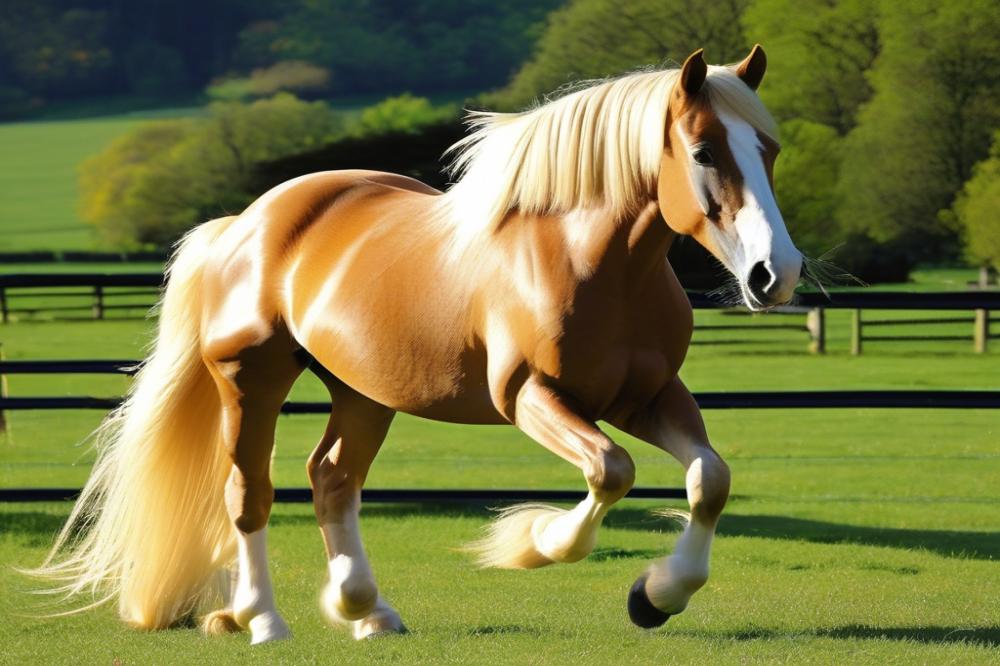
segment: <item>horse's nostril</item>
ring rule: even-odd
[[[769,300],[768,294],[770,285],[774,282],[774,277],[769,269],[766,267],[764,262],[757,262],[752,268],[747,278],[747,286],[753,296],[761,303],[767,303]]]

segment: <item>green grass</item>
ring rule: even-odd
[[[322,548],[309,506],[279,505],[272,520],[271,553],[279,604],[294,631],[294,641],[251,650],[246,635],[210,640],[187,628],[147,635],[125,629],[108,608],[56,621],[32,618],[24,580],[6,568],[0,576],[0,663],[125,663],[308,663],[333,660],[415,663],[703,663],[714,662],[849,663],[988,663],[1000,647],[1000,535],[997,531],[1000,419],[988,410],[719,410],[705,412],[712,440],[733,468],[733,498],[720,525],[710,582],[685,612],[654,633],[631,628],[623,611],[627,587],[650,560],[667,552],[677,536],[668,522],[649,514],[649,502],[624,501],[610,514],[596,553],[582,563],[528,572],[478,571],[454,548],[474,538],[488,516],[480,509],[371,505],[362,514],[366,544],[383,591],[400,610],[412,634],[357,644],[323,624],[315,602],[324,576]],[[694,390],[849,388],[997,388],[1000,349],[980,357],[965,343],[872,343],[861,358],[847,355],[847,321],[840,313],[830,313],[828,355],[808,356],[803,333],[746,333],[780,341],[692,348],[682,376]],[[372,472],[368,487],[584,487],[578,471],[508,427],[467,427],[435,423],[400,415]],[[11,431],[0,443],[0,486],[78,485],[84,481],[92,457],[85,447],[72,447],[98,423],[100,413],[72,411],[9,413]],[[151,324],[138,320],[96,322],[28,322],[0,327],[7,358],[139,357]],[[37,563],[70,506],[62,504],[0,505],[0,562],[22,566]],[[273,473],[277,486],[305,486],[304,459],[325,423],[319,416],[289,416],[280,419]],[[119,376],[10,376],[11,395],[119,395],[127,380]],[[618,433],[611,433],[634,455],[640,486],[679,486],[682,468],[665,456]],[[293,391],[293,399],[323,399],[323,388],[305,377]],[[723,314],[698,311],[699,322],[719,321]]]
[[[26,618],[18,581],[7,575],[0,583],[6,620],[1,627],[7,663],[314,663],[341,662],[494,664],[499,663],[896,663],[989,663],[1000,645],[995,600],[1000,589],[994,560],[999,546],[995,532],[962,532],[963,520],[924,520],[925,526],[903,529],[878,526],[882,503],[735,502],[721,524],[715,547],[712,578],[686,611],[655,632],[641,632],[628,624],[623,606],[628,585],[650,559],[668,550],[677,536],[665,522],[649,517],[647,503],[629,503],[609,515],[597,550],[586,562],[529,572],[478,571],[453,547],[474,537],[486,517],[482,512],[395,506],[368,507],[363,520],[367,547],[383,592],[400,608],[411,634],[357,643],[323,623],[315,601],[324,576],[322,549],[307,506],[280,506],[272,519],[270,554],[279,603],[295,634],[291,641],[250,649],[246,634],[208,640],[191,628],[145,635],[122,627],[107,609],[56,621]],[[2,556],[15,561],[38,555],[65,513],[65,506],[14,505],[3,508]],[[963,556],[942,551],[941,542],[965,538]]]
[[[11,263],[0,265],[0,274],[39,273],[53,274],[76,273],[161,273],[164,267],[161,262],[45,262],[41,263]]]

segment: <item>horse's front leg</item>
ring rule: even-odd
[[[627,452],[612,441],[590,420],[576,411],[561,394],[531,378],[522,388],[517,397],[515,424],[531,438],[578,467],[584,474],[589,490],[587,497],[571,510],[535,504],[510,507],[490,527],[486,537],[471,546],[482,565],[503,568],[535,568],[558,562],[575,562],[587,556],[595,546],[597,531],[610,506],[626,494],[633,484],[635,472],[634,464]]]
[[[629,594],[628,609],[633,622],[644,629],[662,625],[670,616],[684,610],[693,594],[706,583],[709,573],[710,548],[718,520],[727,500],[730,486],[730,473],[727,465],[710,445],[698,405],[682,382],[675,377],[663,390],[651,406],[612,423],[623,430],[672,454],[686,468],[686,489],[691,511],[690,519],[670,556],[653,564],[635,583]]]

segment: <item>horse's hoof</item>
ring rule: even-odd
[[[645,629],[651,629],[663,625],[671,615],[655,607],[650,600],[646,591],[645,586],[648,577],[645,573],[637,579],[629,592],[627,606],[630,619],[636,625]]]

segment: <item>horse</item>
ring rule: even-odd
[[[399,614],[379,592],[359,532],[360,491],[396,412],[461,424],[510,424],[581,470],[589,492],[572,510],[534,504],[505,508],[471,548],[482,566],[521,569],[580,561],[592,551],[604,515],[630,490],[636,474],[633,459],[596,425],[602,420],[670,454],[685,468],[689,512],[673,553],[642,571],[626,598],[629,616],[639,627],[655,628],[682,611],[708,578],[711,543],[730,488],[730,470],[710,443],[698,406],[678,376],[693,330],[692,308],[665,255],[677,235],[691,235],[730,271],[749,310],[763,310],[790,300],[800,276],[802,257],[789,236],[773,195],[772,168],[779,149],[776,125],[755,92],[766,70],[766,54],[758,44],[736,65],[709,66],[698,49],[680,67],[640,71],[588,84],[519,114],[472,113],[470,134],[452,148],[454,184],[443,192],[401,175],[357,170],[320,172],[291,180],[264,194],[239,215],[206,222],[184,236],[169,266],[155,345],[124,401],[98,430],[99,459],[49,557],[35,572],[67,599],[89,593],[93,605],[116,599],[121,619],[143,629],[160,629],[191,621],[218,594],[218,581],[235,560],[235,583],[223,608],[205,614],[201,627],[210,635],[249,630],[253,645],[288,637],[291,631],[278,610],[267,564],[267,525],[275,492],[269,475],[276,419],[293,382],[309,367],[330,391],[331,413],[324,433],[306,465],[330,573],[319,602],[330,623],[346,627],[356,639],[406,630]]]

